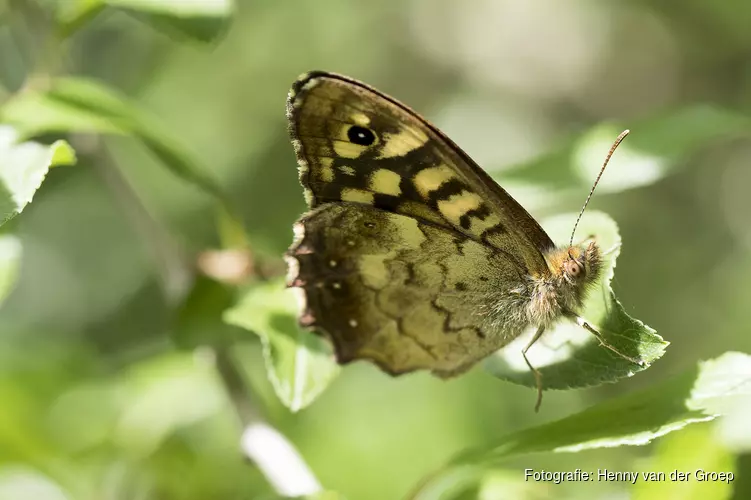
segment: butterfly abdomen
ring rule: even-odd
[[[542,327],[547,328],[553,325],[562,315],[567,301],[566,297],[560,293],[561,287],[564,286],[559,278],[556,277],[530,278],[531,283],[529,287],[530,291],[529,300],[525,311],[528,322],[536,327]]]

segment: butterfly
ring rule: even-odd
[[[537,381],[537,411],[542,397],[542,375],[527,359],[527,350],[559,320],[569,318],[596,335],[602,345],[640,366],[643,361],[624,355],[605,342],[597,330],[578,315],[588,291],[597,281],[603,267],[603,254],[595,241],[580,245],[557,246],[533,217],[440,130],[405,105],[359,81],[333,73],[315,71],[302,75],[293,85],[286,100],[289,130],[299,166],[299,177],[309,210],[294,225],[295,239],[285,256],[288,266],[287,285],[297,291],[300,302],[299,324],[331,339],[339,363],[363,359],[372,361],[388,374],[397,375],[424,369],[444,378],[461,374],[532,327],[536,332],[521,353]]]

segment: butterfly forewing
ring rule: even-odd
[[[301,77],[294,85],[288,100],[288,120],[300,167],[300,177],[310,207],[314,208],[327,203],[344,201],[370,205],[380,209],[413,217],[440,226],[503,252],[520,268],[531,274],[545,274],[548,268],[541,253],[553,246],[552,241],[532,217],[449,139],[428,122],[404,105],[362,83],[337,75],[315,72]]]

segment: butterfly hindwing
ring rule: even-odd
[[[552,241],[532,217],[482,170],[456,145],[436,128],[404,105],[362,83],[335,74],[315,72],[301,77],[294,85],[288,100],[288,120],[300,167],[300,178],[310,207],[315,208],[326,203],[345,201],[366,204],[385,210],[414,217],[446,228],[505,253],[530,274],[541,274],[548,271],[542,253],[553,246]]]
[[[302,289],[304,301],[301,324],[324,331],[332,339],[339,361],[343,363],[362,358],[371,359],[388,372],[397,374],[425,368],[445,376],[459,373],[515,338],[526,324],[526,318],[498,314],[493,309],[494,300],[514,292],[510,288],[498,287],[498,283],[519,283],[519,268],[503,254],[462,235],[407,216],[393,213],[362,204],[344,202],[325,204],[303,217],[296,225],[296,238],[288,254],[290,273],[287,284]]]

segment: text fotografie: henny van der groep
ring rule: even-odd
[[[669,471],[615,471],[607,469],[598,469],[594,471],[585,471],[579,468],[572,471],[560,471],[538,470],[529,468],[524,469],[525,481],[550,482],[557,484],[564,482],[597,482],[606,481],[635,483],[640,480],[647,482],[686,482],[690,481],[703,482],[722,482],[729,483],[734,480],[734,472],[724,471],[709,471],[702,469],[683,471],[676,469]]]

